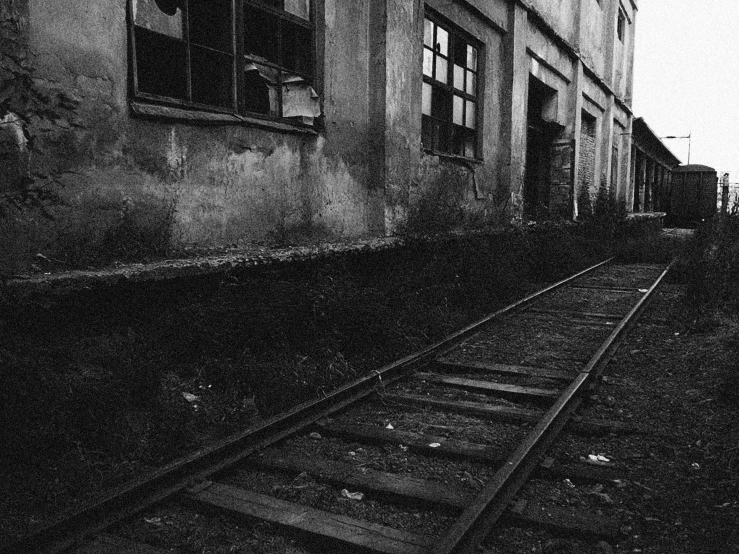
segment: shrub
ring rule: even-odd
[[[739,313],[739,289],[736,285],[739,281],[739,214],[729,214],[724,217],[717,216],[712,220],[704,222],[695,230],[693,247],[687,262],[688,289],[686,296],[687,305],[696,319],[714,310],[719,309],[731,314]]]

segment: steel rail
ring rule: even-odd
[[[635,323],[674,264],[674,260],[663,271],[639,301],[620,322],[586,365],[501,468],[487,484],[472,503],[456,521],[449,532],[433,550],[433,554],[472,554],[489,533],[510,502],[525,483],[538,464],[541,457],[557,437],[581,403],[591,381],[597,378],[620,344],[626,333]]]
[[[396,381],[412,370],[426,365],[434,358],[445,354],[486,325],[503,316],[513,313],[534,301],[611,262],[614,258],[610,258],[546,287],[482,318],[437,342],[340,387],[322,398],[308,401],[206,448],[201,449],[108,492],[103,496],[78,510],[65,515],[48,525],[12,544],[0,547],[0,554],[53,554],[65,550],[89,535],[99,532],[113,524],[155,503],[183,491],[196,482],[234,465],[248,456],[352,404],[373,393],[377,387]]]

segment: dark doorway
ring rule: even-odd
[[[527,120],[527,142],[524,190],[524,213],[527,217],[536,218],[544,212],[548,211],[550,196],[550,188],[549,171],[551,163],[552,144],[561,127],[555,123],[546,120],[544,116],[547,108],[555,98],[556,91],[545,85],[537,79],[530,77],[529,84]]]

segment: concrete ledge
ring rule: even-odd
[[[661,233],[664,226],[664,221],[667,213],[662,212],[644,212],[642,213],[634,213],[628,214],[626,224],[628,234],[634,237],[650,235],[655,236]]]
[[[0,301],[4,294],[17,301],[35,295],[51,294],[56,295],[137,283],[156,282],[185,278],[196,278],[243,271],[259,267],[266,267],[317,260],[321,260],[398,249],[412,244],[431,243],[441,243],[487,236],[498,236],[507,233],[510,229],[488,229],[476,231],[453,232],[431,236],[402,238],[398,237],[385,237],[338,243],[324,243],[313,246],[299,246],[279,248],[256,247],[235,249],[221,253],[163,260],[149,263],[134,263],[94,270],[76,270],[12,276],[0,284]],[[536,228],[527,231],[536,232]]]
[[[268,248],[264,247],[245,248],[219,254],[170,259],[147,263],[135,263],[97,270],[83,270],[16,276],[6,280],[2,289],[17,298],[40,293],[65,293],[88,289],[119,285],[123,283],[162,281],[186,277],[197,277],[242,270],[256,267],[282,264],[356,253],[385,250],[402,246],[403,240],[396,238],[379,238],[349,243],[334,243],[305,247]]]
[[[4,300],[16,302],[46,295],[56,296],[130,285],[212,277],[237,273],[257,269],[284,266],[312,261],[326,261],[351,256],[365,255],[409,247],[450,243],[460,241],[527,234],[534,235],[560,229],[566,232],[577,228],[578,224],[570,221],[531,223],[524,225],[512,225],[504,227],[457,231],[428,235],[412,235],[401,237],[382,237],[307,246],[273,247],[259,246],[225,249],[208,252],[197,251],[183,257],[144,263],[128,263],[100,269],[60,271],[50,269],[49,272],[0,278],[0,305]]]

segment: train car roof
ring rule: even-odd
[[[692,164],[688,165],[681,165],[671,170],[674,172],[717,172],[714,168],[708,166],[697,164]]]

